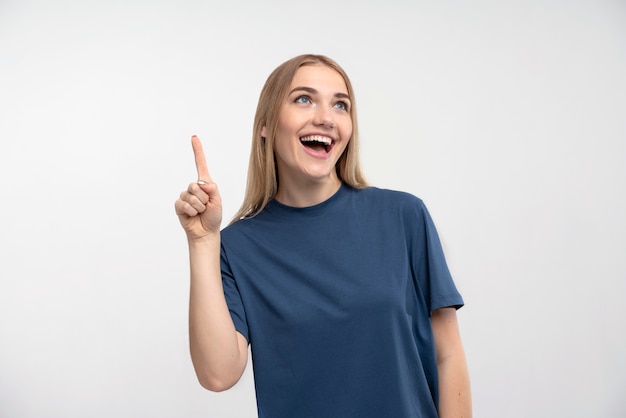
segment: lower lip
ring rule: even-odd
[[[302,144],[301,145],[306,153],[311,156],[318,159],[328,159],[331,154],[331,152],[334,146],[334,143],[331,143],[329,151],[318,151],[306,146]]]

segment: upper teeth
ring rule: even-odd
[[[324,136],[318,135],[312,135],[310,136],[306,136],[301,138],[302,143],[303,142],[320,142],[326,145],[330,145],[332,141],[330,138]]]

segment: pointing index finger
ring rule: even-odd
[[[202,145],[199,139],[196,135],[192,135],[192,146],[194,154],[195,162],[196,167],[199,181],[210,182],[211,180],[208,169],[205,156]]]

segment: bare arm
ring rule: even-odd
[[[434,311],[431,316],[431,320],[434,336],[436,349],[439,381],[439,417],[444,418],[472,418],[470,382],[464,351],[460,335],[455,308],[442,308]]]
[[[182,192],[175,204],[176,213],[187,235],[190,261],[190,282],[189,322],[190,350],[193,364],[199,381],[203,387],[213,391],[221,391],[230,388],[239,380],[246,366],[248,353],[246,339],[236,331],[225,300],[222,284],[220,264],[220,228],[222,212],[220,196],[216,184],[211,181],[200,141],[194,135],[192,142],[198,173],[199,183],[191,183],[186,191]]]

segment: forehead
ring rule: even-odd
[[[302,87],[310,87],[322,92],[326,91],[333,94],[338,93],[343,93],[348,94],[346,83],[341,74],[332,68],[322,64],[314,64],[300,67],[295,73],[291,83],[291,88]]]

